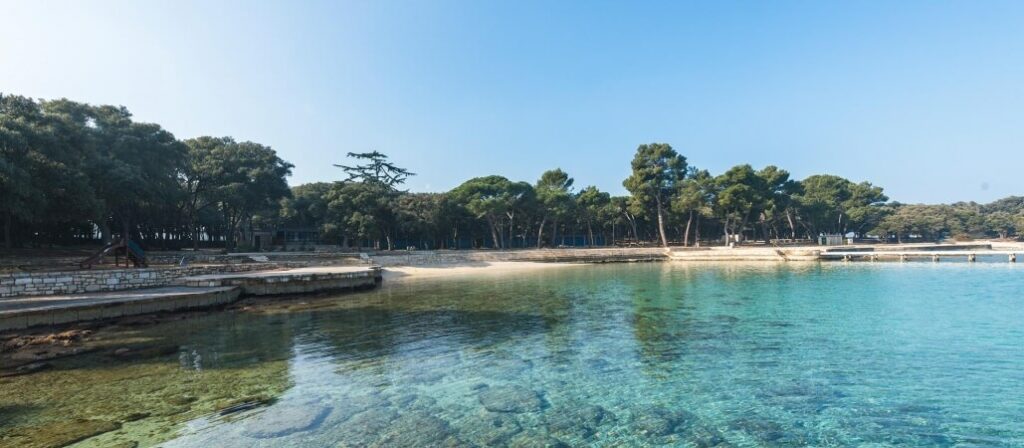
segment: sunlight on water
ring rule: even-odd
[[[571,267],[526,273],[390,282],[377,291],[308,301],[292,310],[261,313],[223,313],[126,332],[124,338],[177,347],[175,353],[131,364],[92,354],[48,372],[2,380],[1,433],[45,446],[44,440],[25,436],[72,425],[111,421],[121,428],[81,442],[82,446],[106,446],[130,441],[174,447],[255,446],[664,446],[1024,446],[1024,315],[1021,268],[1006,264],[888,264],[694,265],[665,263]]]

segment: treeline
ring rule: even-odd
[[[631,163],[631,175],[622,182],[629,195],[616,197],[593,186],[578,187],[573,177],[558,168],[545,172],[534,182],[514,181],[498,175],[474,178],[445,193],[414,193],[401,190],[411,173],[377,152],[348,155],[355,163],[338,166],[346,180],[287,187],[291,166],[265,145],[226,138],[202,137],[181,141],[156,124],[134,122],[124,107],[86,105],[67,100],[37,101],[22,96],[0,96],[0,207],[5,245],[72,244],[127,235],[152,248],[248,245],[257,230],[289,229],[317,235],[318,243],[349,247],[402,248],[506,248],[630,244],[681,244],[750,240],[770,241],[812,239],[823,234],[847,234],[891,240],[993,237],[1009,238],[1024,232],[1024,198],[1012,197],[989,204],[907,205],[891,202],[880,187],[831,175],[814,175],[799,181],[779,167],[739,165],[717,175],[693,166],[667,144],[640,144]]]
[[[0,95],[0,213],[5,247],[17,245],[70,244],[97,239],[109,241],[115,236],[129,235],[133,239],[161,247],[217,242],[231,247],[244,230],[260,224],[261,219],[277,220],[280,200],[291,195],[285,179],[293,166],[280,159],[270,147],[251,142],[238,142],[230,138],[203,137],[181,141],[157,124],[135,122],[125,107],[89,105],[68,100],[38,101],[20,96]]]

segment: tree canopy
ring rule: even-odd
[[[248,249],[260,232],[293,231],[316,235],[316,241],[345,247],[402,248],[512,248],[623,244],[702,244],[749,240],[769,241],[812,239],[826,233],[893,241],[988,237],[1011,238],[1024,234],[1024,196],[1013,196],[990,203],[906,204],[891,201],[880,186],[831,174],[815,174],[800,180],[778,166],[736,165],[717,175],[689,164],[687,158],[665,143],[641,144],[634,151],[628,176],[622,183],[629,195],[615,196],[590,185],[577,191],[574,178],[560,167],[543,171],[533,184],[496,175],[473,177],[448,192],[412,193],[401,189],[414,174],[379,151],[346,154],[354,162],[340,165],[345,177],[333,182],[318,182],[290,187],[286,181],[294,167],[265,144],[225,137],[202,136],[180,140],[157,124],[137,122],[125,107],[86,104],[64,99],[48,101],[0,93],[0,219],[5,247],[93,243],[124,235],[148,245],[162,247],[210,246]]]

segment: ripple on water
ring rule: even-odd
[[[111,350],[52,362],[52,369],[0,380],[0,446],[58,446],[81,439],[89,446],[129,445],[179,447],[244,446],[262,447],[473,446],[548,447],[573,446],[1024,446],[1024,385],[1021,381],[1024,309],[1019,302],[1020,267],[859,265],[800,267],[642,264],[579,267],[514,276],[409,282],[269,313],[219,313],[147,327],[126,327],[110,336]],[[131,347],[129,357],[109,354],[119,347]]]

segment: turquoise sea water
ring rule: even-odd
[[[127,394],[161,394],[160,382],[174,381],[194,392],[180,412],[147,425],[148,416],[81,444],[96,445],[132,439],[171,447],[506,446],[1024,446],[1024,269],[1004,263],[879,263],[746,265],[649,264],[560,267],[542,271],[389,282],[376,291],[306,301],[306,307],[275,313],[222,313],[133,332],[174,344],[178,352],[146,362],[169,369],[120,377]],[[268,376],[259,383],[273,383],[261,401],[220,409],[205,402],[204,391],[221,389],[255,371]],[[65,367],[100,376],[140,367],[98,356],[84,365]],[[67,381],[52,386],[67,389],[68,402],[47,405],[74,407],[75,385]],[[158,386],[135,388],[133,381]]]

